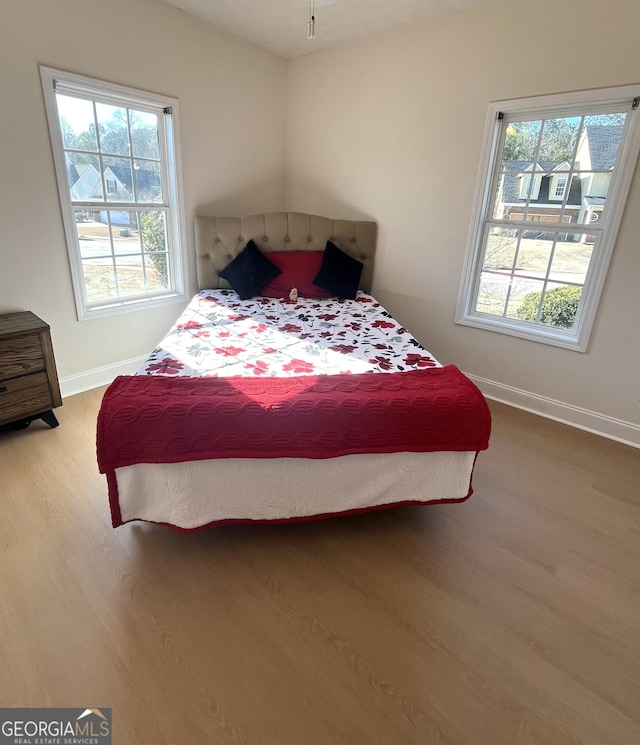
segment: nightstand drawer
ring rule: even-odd
[[[31,373],[45,369],[45,362],[40,335],[36,333],[31,333],[19,337],[0,339],[0,381]]]
[[[28,424],[35,419],[41,419],[51,427],[57,427],[58,423],[52,409],[62,405],[49,326],[31,311],[19,311],[0,315],[0,426],[17,422]]]
[[[42,371],[0,382],[0,424],[17,420],[28,414],[35,414],[52,408],[53,402],[46,372]]]

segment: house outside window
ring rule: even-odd
[[[456,317],[457,323],[496,331],[585,352],[640,147],[640,127],[636,110],[640,99],[640,86],[626,86],[612,89],[498,102],[490,105],[475,204]]]
[[[41,66],[41,74],[78,315],[79,320],[185,300],[187,287],[184,216],[182,206],[178,137],[178,103],[173,99]]]

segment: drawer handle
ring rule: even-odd
[[[5,386],[1,387],[0,388],[0,393],[6,392],[9,389]]]

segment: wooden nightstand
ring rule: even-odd
[[[52,427],[58,426],[58,422],[53,412],[53,408],[61,406],[62,402],[48,324],[29,311],[0,315],[0,426],[12,423],[25,426],[39,417]]]

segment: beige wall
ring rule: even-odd
[[[43,64],[175,97],[180,102],[185,207],[190,257],[193,257],[193,217],[197,211],[233,214],[284,208],[284,177],[286,62],[279,57],[214,29],[158,0],[0,0],[0,312],[29,309],[50,323],[60,377],[71,376],[148,353],[170,326],[180,310],[179,305],[82,322],[77,322],[38,66]]]
[[[453,362],[472,375],[542,397],[640,425],[640,394],[640,177],[635,177],[588,352],[583,354],[453,324],[486,116],[489,101],[640,82],[637,35],[640,24],[640,4],[633,0],[610,0],[605,14],[597,0],[540,0],[534,6],[523,0],[502,0],[491,7],[397,30],[359,43],[297,59],[289,63],[287,139],[287,208],[350,218],[369,217],[379,222],[379,244],[373,293],[444,363]],[[591,62],[584,47],[598,49]],[[532,42],[526,55],[522,52],[527,40]],[[540,43],[555,54],[541,52]]]
[[[640,425],[640,294],[636,289],[640,274],[640,179],[636,176],[587,355],[453,324],[488,100],[640,82],[635,34],[640,24],[640,5],[633,0],[609,0],[605,16],[596,0],[539,0],[534,11],[524,0],[499,0],[494,7],[415,26],[289,62],[216,30],[157,0],[0,0],[0,311],[31,309],[51,324],[60,375],[65,378],[147,353],[176,318],[177,306],[78,323],[76,316],[38,70],[39,63],[177,97],[181,107],[182,149],[189,256],[193,256],[193,217],[198,212],[237,214],[287,208],[335,216],[373,218],[380,224],[375,293],[443,362],[454,362],[474,376],[570,405]],[[521,55],[524,35],[566,52],[559,67],[556,55],[533,53],[527,65]],[[588,40],[600,49],[593,60],[568,46],[569,39]]]

